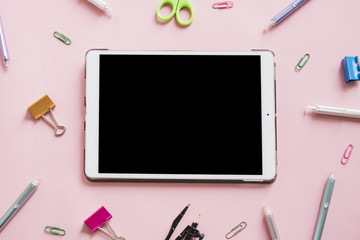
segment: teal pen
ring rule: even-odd
[[[322,198],[318,215],[315,229],[313,237],[313,240],[320,240],[323,230],[325,222],[326,217],[328,210],[332,194],[335,182],[334,173],[332,173],[328,179],[327,179]]]
[[[38,179],[28,185],[28,186],[18,198],[15,202],[0,220],[0,231],[3,230],[3,229],[7,224],[15,215],[19,210],[26,202],[32,195],[36,190],[39,183],[39,179]]]

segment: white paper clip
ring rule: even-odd
[[[230,239],[236,235],[241,231],[246,228],[247,224],[245,221],[243,221],[237,225],[233,228],[225,235],[226,239]],[[233,231],[238,230],[235,232]]]

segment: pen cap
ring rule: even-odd
[[[95,6],[104,11],[106,11],[110,14],[112,13],[112,9],[109,8],[108,4],[101,0],[87,0]]]
[[[90,228],[92,232],[94,232],[106,222],[113,217],[112,216],[102,205],[97,211],[84,221],[85,224]]]

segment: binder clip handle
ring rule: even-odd
[[[51,117],[54,121],[54,123],[50,120],[44,116],[44,114],[41,115],[41,116],[49,125],[53,127],[55,132],[53,133],[57,136],[60,136],[64,134],[66,130],[66,127],[62,125],[59,125],[54,115],[53,114],[51,109],[49,109],[49,110]],[[57,131],[60,130],[59,132]]]
[[[119,239],[124,240],[125,240],[125,238],[121,236],[118,235],[113,229],[108,221],[106,221],[107,224],[114,236],[112,236],[109,232],[104,229],[100,227],[98,227],[98,229],[108,236],[113,240]]]

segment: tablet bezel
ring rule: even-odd
[[[85,72],[86,91],[85,94],[85,106],[86,110],[84,132],[85,130],[84,169],[85,176],[91,181],[133,181],[152,182],[156,181],[171,182],[234,182],[238,183],[245,182],[250,182],[271,183],[276,179],[277,171],[276,129],[276,121],[275,70],[274,55],[271,51],[265,50],[242,52],[213,52],[191,51],[120,51],[98,50],[89,50],[86,55]],[[146,55],[247,55],[256,55],[261,57],[261,89],[262,119],[262,150],[263,175],[211,175],[199,174],[197,175],[185,174],[111,174],[98,172],[99,120],[99,56],[103,54]]]

